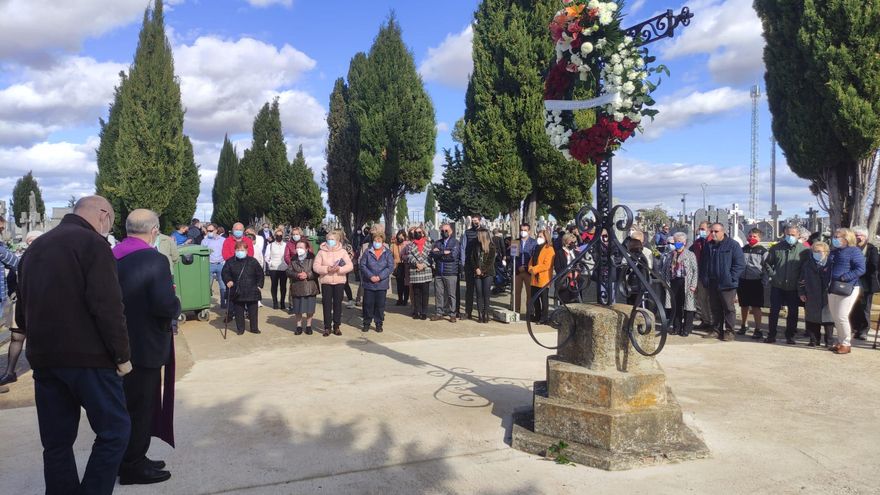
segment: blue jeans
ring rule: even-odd
[[[387,290],[376,290],[364,289],[363,312],[363,326],[369,326],[374,320],[377,327],[383,327]]]
[[[794,338],[797,328],[799,313],[799,298],[797,290],[785,290],[771,286],[770,299],[770,309],[768,327],[768,336],[771,340],[776,338],[780,310],[783,304],[787,307],[788,314],[786,321],[785,338]]]
[[[36,368],[33,373],[35,384],[35,399],[43,453],[46,494],[109,494],[113,492],[119,467],[129,439],[130,431],[130,421],[123,390],[123,379],[117,375],[115,369],[93,368]],[[81,407],[85,409],[90,424],[96,436],[83,478],[79,480],[73,449],[79,426]]]
[[[221,303],[224,303],[226,300],[226,293],[227,289],[225,285],[222,280],[221,274],[224,264],[225,263],[210,263],[209,267],[210,277],[209,282],[211,290],[211,294],[213,295],[213,283],[214,279],[216,279],[220,288]]]

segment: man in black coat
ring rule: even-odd
[[[104,197],[90,196],[78,200],[72,213],[65,216],[59,226],[37,238],[28,248],[20,260],[17,292],[16,323],[27,338],[26,356],[34,371],[35,399],[43,452],[46,494],[94,493],[112,494],[118,469],[129,438],[130,422],[124,397],[122,376],[131,370],[129,341],[115,261],[106,237],[114,224],[114,209]],[[73,448],[79,426],[81,408],[85,409],[91,426],[97,435],[83,478],[79,480]],[[168,272],[166,260],[163,269]]]
[[[171,320],[178,314],[180,306],[174,291],[167,258],[152,247],[160,230],[158,216],[150,210],[138,209],[131,212],[126,221],[127,237],[113,249],[116,260],[127,320],[133,370],[123,381],[128,411],[131,419],[131,435],[119,471],[121,484],[145,484],[161,482],[170,478],[170,472],[161,469],[165,462],[149,460],[146,455],[149,448],[156,402],[160,389],[161,367],[168,362],[172,349]]]
[[[699,276],[701,285],[707,289],[718,339],[726,341],[734,341],[734,330],[736,322],[736,312],[735,303],[737,286],[745,266],[743,251],[739,244],[727,235],[725,227],[719,223],[715,223],[710,228],[710,232],[713,238],[703,249],[699,265]],[[711,331],[707,336],[714,336]]]
[[[866,268],[865,274],[860,279],[861,293],[850,314],[850,320],[855,339],[865,340],[871,323],[871,310],[874,293],[880,291],[880,280],[878,280],[878,266],[880,266],[880,254],[877,247],[870,243],[868,228],[858,226],[853,228],[857,241],[857,246],[865,256]]]

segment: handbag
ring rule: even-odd
[[[840,281],[832,281],[829,288],[829,293],[840,296],[846,297],[851,295],[854,289],[854,284],[846,282]]]

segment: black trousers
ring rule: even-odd
[[[258,310],[259,306],[257,301],[249,302],[244,302],[234,301],[233,306],[237,332],[240,333],[244,332],[245,328],[245,310],[247,310],[251,331],[255,331],[258,330]]]
[[[402,263],[397,264],[396,279],[396,283],[398,298],[398,302],[405,304],[409,302],[409,287],[405,283],[405,278],[406,264]]]
[[[858,299],[853,307],[849,317],[852,330],[854,333],[859,332],[865,332],[869,330],[871,325],[871,313],[873,293],[861,292]]]
[[[772,339],[776,338],[780,310],[783,304],[786,306],[788,313],[786,320],[786,325],[785,334],[786,338],[793,338],[796,333],[799,314],[799,296],[797,290],[785,290],[774,287],[771,287],[770,297],[771,303],[768,326],[768,337]]]
[[[354,300],[353,299],[353,293],[348,279],[348,275],[346,275],[346,281],[343,287],[344,293],[348,301]]]
[[[546,322],[549,317],[549,290],[544,290],[534,302],[532,322]],[[534,295],[538,293],[541,289],[541,287],[531,286],[531,294]]]
[[[415,315],[426,315],[428,311],[428,305],[430,282],[426,282],[424,283],[413,283],[411,284]]]
[[[685,311],[686,291],[684,278],[676,278],[671,280],[670,286],[671,290],[671,309],[670,316],[673,330],[684,335],[688,335],[693,330],[694,311]]]
[[[322,303],[324,328],[327,329],[341,327],[342,307],[342,302],[344,287],[348,285],[347,284],[337,284],[333,285],[325,284],[321,284]]]
[[[151,437],[153,414],[161,377],[161,368],[148,368],[134,367],[132,371],[124,377],[123,382],[127,408],[131,421],[131,433],[120,471],[140,469],[146,460],[146,455],[151,443]]]
[[[44,475],[47,495],[63,495],[80,493],[97,494],[111,494],[114,488],[119,467],[128,442],[130,431],[130,417],[126,410],[126,402],[123,389],[123,379],[117,375],[115,369],[95,368],[35,368],[33,374],[35,389],[35,400],[41,441],[43,448]],[[90,424],[96,436],[83,478],[79,479],[73,447],[79,428],[81,408],[85,409]]]
[[[377,327],[383,327],[387,290],[375,290],[365,289],[363,296],[363,325],[368,326],[375,321]]]
[[[487,313],[489,307],[492,283],[492,277],[487,276],[485,277],[475,277],[476,297],[478,313],[482,315]]]
[[[273,304],[281,303],[282,305],[286,304],[287,286],[287,275],[285,270],[270,270],[269,272],[271,283],[271,288]],[[280,287],[280,297],[278,297],[279,289]]]
[[[469,317],[471,316],[473,309],[474,303],[476,279],[474,269],[466,269],[465,282],[466,286],[465,295],[465,314]]]
[[[720,332],[724,331],[726,325],[726,330],[730,331],[734,331],[736,323],[736,308],[734,303],[736,296],[736,289],[722,290],[716,287],[708,289],[711,309],[712,307],[713,320],[716,330]]]
[[[821,343],[820,332],[823,326],[825,331],[824,341],[827,345],[830,342],[834,334],[834,323],[829,323],[821,324],[823,323],[805,321],[805,326],[811,340],[817,344]]]

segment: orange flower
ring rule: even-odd
[[[579,16],[584,9],[586,7],[582,4],[580,5],[573,6],[569,7],[566,7],[565,10],[568,16],[572,17],[576,17]]]

